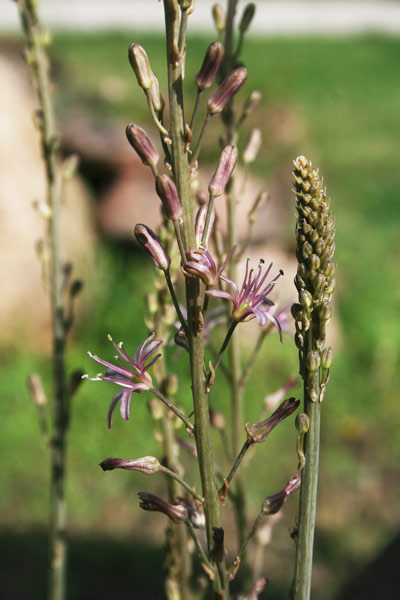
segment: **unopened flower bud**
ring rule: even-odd
[[[299,294],[299,301],[301,306],[305,308],[310,308],[312,305],[312,297],[311,293],[306,290],[301,290]]]
[[[132,68],[137,78],[139,86],[146,90],[151,88],[153,84],[153,74],[150,65],[148,57],[146,51],[138,44],[134,43],[129,46],[129,60]]]
[[[334,358],[334,352],[332,348],[331,347],[328,347],[324,348],[321,354],[321,368],[327,370],[331,368]]]
[[[242,87],[245,83],[247,79],[247,69],[244,67],[239,67],[230,73],[221,84],[214,94],[209,98],[207,105],[208,112],[212,115],[216,113],[222,112],[225,106]]]
[[[197,212],[195,220],[195,234],[196,244],[198,248],[202,239],[205,225],[206,217],[208,210],[208,204],[203,204]],[[204,240],[204,244],[207,248],[209,236],[212,230],[215,218],[215,213],[214,208],[211,213],[210,218],[206,239]]]
[[[165,105],[165,101],[160,91],[159,81],[153,71],[152,73],[153,80],[153,84],[150,90],[150,94],[151,102],[153,106],[156,113],[161,116],[164,110]]]
[[[267,203],[269,199],[269,195],[267,191],[263,190],[257,196],[248,214],[248,219],[250,223],[254,223],[254,222],[256,218],[256,214],[257,210]]]
[[[148,409],[153,419],[157,421],[164,417],[164,411],[163,406],[160,401],[155,398],[150,398],[147,403]]]
[[[146,133],[142,128],[133,123],[129,123],[126,128],[126,133],[128,141],[137,153],[143,164],[150,166],[156,166],[159,160],[159,155]]]
[[[173,221],[176,221],[180,219],[182,213],[182,209],[177,190],[174,181],[167,175],[162,175],[156,177],[156,191],[162,202],[165,210],[166,216]]]
[[[236,165],[238,156],[238,151],[236,146],[230,145],[225,147],[221,154],[217,168],[211,180],[208,188],[210,196],[217,197],[223,194],[226,186]]]
[[[223,45],[219,42],[213,42],[208,48],[200,70],[196,75],[195,82],[199,90],[203,90],[210,87],[219,68],[223,57]]]
[[[199,190],[196,194],[196,200],[198,204],[200,207],[208,203],[209,197],[209,195],[203,190]]]
[[[301,434],[303,434],[307,432],[309,428],[310,423],[310,419],[306,413],[299,413],[296,417],[295,424],[297,431]]]
[[[332,315],[332,307],[330,302],[326,302],[320,306],[319,309],[319,316],[320,320],[325,321],[329,321]]]
[[[99,466],[105,471],[109,470],[113,470],[118,468],[126,470],[130,470],[139,471],[148,475],[151,475],[159,471],[161,466],[158,460],[154,457],[150,456],[134,459],[108,458],[102,461]]]
[[[153,292],[148,292],[145,297],[146,299],[146,304],[148,312],[152,315],[156,313],[158,311],[159,307],[157,299],[157,295]]]
[[[256,128],[251,131],[246,147],[243,152],[243,163],[248,164],[255,160],[262,143],[262,138],[261,129]]]
[[[168,270],[171,261],[168,255],[164,249],[155,233],[149,228],[143,224],[136,224],[134,231],[137,240],[147,251],[150,255],[156,267],[164,271]]]
[[[320,265],[320,258],[315,254],[311,254],[308,260],[308,264],[311,271],[317,271]]]
[[[276,409],[272,415],[265,420],[250,427],[246,425],[246,429],[249,441],[251,444],[263,442],[275,427],[282,421],[293,413],[298,407],[301,401],[297,401],[293,398],[290,398],[283,401],[281,405]]]
[[[248,4],[247,4],[243,12],[242,17],[239,24],[239,29],[242,33],[246,31],[248,28],[253,18],[255,13],[256,7],[254,3],[250,3]]]
[[[217,31],[221,32],[225,29],[226,23],[226,15],[225,10],[221,4],[217,3],[213,5],[212,12],[213,17],[215,25]]]
[[[326,277],[321,273],[319,273],[312,281],[313,286],[315,291],[318,292],[322,291],[325,285],[326,281]]]
[[[309,351],[306,356],[306,367],[308,371],[313,372],[317,371],[319,369],[321,362],[321,360],[319,352],[313,351]]]
[[[301,482],[301,478],[300,474],[296,474],[295,476],[291,478],[283,490],[273,495],[266,498],[265,499],[262,505],[262,511],[265,515],[269,515],[277,513],[290,495],[297,491],[300,487]]]
[[[220,430],[224,429],[225,425],[225,420],[224,416],[220,413],[210,408],[209,410],[210,422],[211,426],[219,430]]]
[[[38,406],[44,406],[47,401],[46,395],[44,391],[41,378],[38,374],[30,374],[27,381],[30,393],[34,402]]]
[[[138,495],[140,499],[140,506],[143,510],[160,512],[166,515],[174,522],[178,524],[184,523],[188,517],[188,510],[180,504],[178,505],[173,505],[166,502],[160,498],[152,494],[144,492],[140,492]]]
[[[165,381],[165,392],[168,398],[176,395],[178,390],[178,378],[175,374],[171,374],[169,375],[168,375]]]
[[[194,4],[194,0],[178,0],[180,7],[182,11],[187,10],[193,7]]]
[[[260,91],[256,90],[251,93],[249,97],[246,101],[243,107],[241,118],[242,119],[246,118],[248,116],[253,112],[260,102],[262,98],[262,95]]]

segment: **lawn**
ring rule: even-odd
[[[315,598],[332,600],[353,572],[381,551],[399,529],[398,505],[399,493],[395,483],[399,474],[400,448],[398,388],[399,380],[400,323],[397,315],[400,297],[398,278],[400,203],[398,199],[398,164],[400,131],[398,70],[400,62],[400,39],[367,36],[350,38],[247,40],[242,58],[249,71],[248,90],[261,89],[263,96],[262,105],[250,121],[263,129],[264,146],[253,169],[258,176],[268,179],[285,178],[290,182],[291,162],[298,154],[306,154],[324,175],[336,220],[336,258],[338,265],[338,285],[334,308],[339,333],[332,376],[323,410],[321,473],[316,545]],[[117,417],[110,433],[106,429],[106,412],[111,391],[106,385],[84,384],[75,398],[69,443],[69,509],[72,534],[130,537],[130,531],[148,530],[150,542],[159,543],[161,518],[151,532],[149,515],[140,514],[135,495],[138,490],[161,491],[161,480],[143,480],[139,474],[102,473],[96,464],[107,456],[137,456],[160,453],[142,395],[134,400],[132,420],[126,423]],[[104,34],[56,34],[53,46],[59,115],[80,103],[97,120],[117,119],[142,123],[147,120],[144,98],[138,93],[127,59],[127,45],[134,40],[145,46],[163,89],[163,40],[152,35]],[[29,356],[19,346],[1,351],[3,368],[0,377],[5,427],[0,440],[0,526],[22,532],[47,524],[48,479],[47,456],[25,386],[25,376],[34,369],[49,377],[46,356]],[[109,330],[126,340],[127,347],[132,349],[147,333],[141,315],[144,294],[151,286],[147,261],[132,246],[101,239],[99,260],[102,270],[89,294],[90,305],[74,338],[69,355],[70,368],[94,369],[85,353],[88,348],[102,356],[112,356],[105,337]],[[260,450],[245,473],[247,485],[252,486],[251,507],[255,515],[263,498],[286,482],[296,464],[293,425],[285,423]],[[296,372],[296,350],[289,337],[281,348],[274,338],[264,347],[247,392],[246,419],[253,423],[259,407],[252,400],[274,390],[288,375]],[[293,501],[268,557],[285,586],[291,578],[293,551],[286,529],[293,524],[295,505]],[[185,87],[194,98],[192,82],[210,38],[189,37]],[[166,352],[181,378],[178,400],[187,408],[187,370],[181,359],[176,362],[171,349]],[[225,402],[222,384],[214,390],[215,405],[222,408]],[[294,220],[284,234],[287,247],[293,249]],[[209,144],[204,153],[212,161],[217,152]],[[286,597],[278,589],[270,597]]]

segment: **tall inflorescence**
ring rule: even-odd
[[[322,400],[325,392],[329,369],[333,359],[333,350],[325,346],[326,336],[326,327],[332,315],[332,294],[335,288],[335,276],[336,266],[333,260],[335,248],[335,220],[330,211],[330,202],[326,195],[326,190],[318,170],[313,168],[312,163],[302,155],[294,161],[294,187],[297,203],[297,219],[296,230],[298,270],[295,279],[299,302],[292,307],[292,312],[296,325],[296,333],[295,340],[300,356],[301,374],[303,379],[312,374],[309,390],[311,401]],[[320,386],[315,381],[321,368]]]

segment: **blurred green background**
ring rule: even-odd
[[[335,317],[340,335],[326,400],[323,407],[321,469],[314,574],[314,599],[339,599],[346,582],[383,551],[399,532],[399,362],[400,337],[398,268],[400,253],[399,231],[400,41],[394,37],[362,36],[352,38],[246,39],[242,58],[250,73],[246,90],[261,89],[263,102],[249,124],[262,128],[264,143],[253,172],[266,179],[280,171],[291,181],[291,162],[299,153],[308,156],[323,173],[336,218],[336,261],[338,265],[338,287],[335,299]],[[84,383],[74,398],[68,453],[68,492],[72,582],[77,580],[84,560],[88,573],[118,573],[88,592],[73,582],[69,598],[100,598],[111,588],[115,597],[131,597],[123,586],[155,575],[163,541],[164,517],[140,512],[135,492],[142,490],[163,494],[163,480],[125,472],[103,473],[96,465],[107,456],[135,457],[159,453],[144,395],[133,396],[131,420],[124,423],[116,413],[112,430],[106,430],[106,411],[114,390],[111,385]],[[0,441],[0,505],[1,547],[7,557],[3,567],[11,572],[17,556],[32,562],[31,591],[29,598],[42,598],[46,575],[41,560],[46,550],[45,533],[48,516],[48,454],[40,436],[35,407],[28,397],[25,380],[30,371],[40,372],[50,390],[50,368],[47,350],[34,355],[24,349],[24,339],[1,351],[0,387],[2,396],[3,426]],[[134,40],[144,46],[165,91],[163,40],[156,35],[100,34],[56,34],[51,50],[55,63],[56,98],[60,120],[69,108],[80,105],[99,124],[111,119],[145,124],[148,119],[143,95],[137,89],[126,57],[128,44]],[[105,358],[113,356],[105,335],[110,331],[132,351],[147,333],[143,322],[144,294],[153,287],[150,263],[133,245],[100,236],[92,285],[85,289],[85,305],[68,352],[69,369],[82,368],[92,374],[97,370],[85,353],[89,349]],[[264,497],[282,488],[296,468],[294,422],[284,422],[257,451],[244,471],[251,512],[254,518]],[[246,421],[257,420],[263,397],[281,385],[286,377],[297,372],[297,354],[290,336],[281,347],[275,336],[265,344],[246,393]],[[288,529],[294,525],[297,500],[292,498],[267,550],[266,573],[272,580],[263,597],[285,598],[292,574],[294,552]],[[189,36],[185,87],[189,100],[194,97],[193,79],[211,37]],[[165,351],[180,378],[179,401],[189,412],[188,371],[183,353],[177,361],[172,348]],[[101,83],[110,78],[124,82],[123,92],[113,99],[101,92]],[[228,406],[222,379],[213,391],[213,405],[220,410]],[[293,130],[270,127],[284,110],[294,115]],[[287,249],[294,250],[294,208],[293,221],[284,236]],[[202,160],[214,161],[218,150],[208,145]],[[188,459],[184,458],[192,482],[197,478]],[[138,597],[160,597],[148,589]],[[217,455],[221,450],[216,437]]]

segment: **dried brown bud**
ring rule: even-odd
[[[138,44],[134,43],[129,46],[129,60],[132,68],[137,78],[139,86],[145,90],[150,89],[153,85],[153,74],[150,65],[148,57],[146,51]]]
[[[243,152],[243,163],[248,164],[255,160],[262,143],[262,137],[261,130],[255,127],[251,132],[245,148]]]
[[[153,81],[153,85],[150,89],[150,99],[155,111],[160,118],[163,113],[165,105],[165,101],[160,91],[159,83],[156,75],[152,72]]]
[[[172,221],[176,221],[180,219],[182,213],[182,209],[177,190],[174,181],[167,175],[162,175],[156,177],[156,191],[163,204],[167,218],[171,219]]]
[[[133,123],[129,123],[126,128],[126,135],[129,142],[137,153],[143,164],[150,166],[156,166],[159,160],[159,155],[150,140],[146,132],[140,127]]]
[[[130,470],[139,471],[147,475],[151,475],[159,471],[161,466],[158,460],[154,457],[150,456],[134,459],[108,458],[102,461],[99,466],[105,471],[109,470],[113,470],[118,468],[126,470]]]
[[[221,154],[217,168],[211,180],[208,188],[210,196],[217,197],[223,194],[226,186],[236,165],[238,156],[238,151],[236,146],[230,145],[225,147]]]
[[[138,495],[140,499],[140,506],[143,510],[160,512],[166,515],[174,522],[178,524],[184,523],[188,517],[188,512],[186,508],[180,504],[178,505],[173,505],[166,502],[160,498],[152,494],[144,492],[140,492]]]
[[[223,45],[219,42],[213,42],[208,48],[200,70],[196,75],[195,82],[199,90],[203,90],[209,88],[212,84],[212,83],[222,61],[223,55]]]
[[[214,94],[209,98],[207,105],[208,112],[212,115],[216,113],[222,112],[225,106],[244,85],[247,79],[247,69],[244,67],[239,67],[230,73],[221,84]]]
[[[265,420],[251,426],[246,425],[248,440],[251,444],[263,442],[277,425],[282,421],[289,416],[298,408],[300,401],[293,399],[295,398],[290,398],[283,401],[281,405],[276,409],[272,415]]]
[[[136,224],[134,231],[137,240],[147,251],[150,255],[156,267],[157,268],[164,271],[168,270],[171,260],[161,244],[159,239],[153,231],[143,224]]]
[[[224,539],[224,529],[221,527],[213,527],[213,540],[214,544],[209,553],[209,557],[211,562],[216,563],[221,563],[225,560]]]

